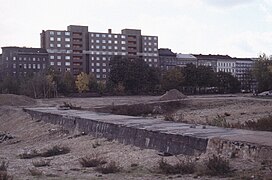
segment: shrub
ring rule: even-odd
[[[70,152],[70,148],[66,147],[54,146],[53,148],[49,149],[46,151],[42,153],[41,154],[42,157],[48,157],[60,155],[69,153]]]
[[[164,116],[164,120],[167,121],[175,121],[175,119],[174,114],[167,114]]]
[[[7,170],[8,166],[8,162],[4,161],[3,160],[0,164],[0,180],[7,180],[12,179],[12,177],[8,175]]]
[[[51,161],[47,160],[39,159],[41,160],[32,161],[32,164],[36,167],[38,167],[49,166],[50,162]]]
[[[30,168],[32,169],[28,169],[31,175],[34,176],[42,176],[43,172],[39,170],[36,168]]]
[[[176,164],[174,165],[172,165],[168,163],[163,159],[162,158],[159,162],[159,168],[162,173],[167,174],[191,174],[195,172],[195,163],[191,161],[188,160],[184,161],[180,161]]]
[[[117,163],[113,161],[111,162],[110,163],[103,166],[99,166],[96,168],[96,172],[97,171],[103,174],[116,173],[121,171],[121,167],[120,166],[116,164]]]
[[[83,109],[79,106],[74,105],[71,103],[63,102],[63,105],[59,106],[62,108],[67,108],[76,110],[80,110]]]
[[[205,164],[207,169],[206,172],[207,175],[215,176],[220,175],[225,175],[229,173],[230,173],[231,167],[230,169],[229,161],[222,158],[223,157],[213,155],[212,157],[208,159],[208,160]]]
[[[218,115],[216,115],[218,116],[211,121],[207,121],[207,124],[212,126],[225,127],[230,127],[230,126],[229,122],[228,124],[224,116]]]
[[[96,155],[93,155],[81,158],[82,159],[79,159],[80,164],[84,167],[96,167],[104,164],[107,162],[103,159],[105,158],[102,158],[95,154]]]
[[[272,131],[272,117],[270,114],[270,116],[259,119],[256,122],[252,121],[246,121],[245,123],[245,127],[253,130],[266,131]]]

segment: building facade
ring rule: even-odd
[[[80,72],[93,73],[98,80],[106,80],[110,71],[109,63],[112,57],[117,55],[126,56],[129,58],[143,58],[151,67],[158,67],[159,63],[158,46],[158,36],[145,36],[141,34],[141,30],[131,29],[124,29],[119,33],[113,33],[110,28],[107,33],[97,32],[89,32],[87,26],[79,26],[69,25],[66,31],[52,30],[46,30],[41,33],[41,47],[46,48],[49,54],[50,65],[59,71],[70,71],[75,75],[79,74]]]
[[[41,48],[37,48],[15,47],[2,47],[2,54],[0,60],[0,71],[2,76],[13,76],[17,77],[24,76],[34,74],[38,72],[47,68],[49,63],[48,58],[48,54],[46,50]]]

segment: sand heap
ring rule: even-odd
[[[35,104],[36,102],[35,100],[26,96],[21,95],[7,94],[0,94],[0,106],[6,105],[9,106],[26,106]]]
[[[182,99],[186,98],[186,96],[176,89],[172,89],[172,90],[166,92],[165,94],[160,97],[160,100],[166,101],[169,100],[175,100]]]

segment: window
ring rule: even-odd
[[[106,57],[102,57],[102,60],[105,61],[106,59]]]
[[[100,74],[97,74],[96,77],[97,78],[99,79],[100,78]]]
[[[66,61],[67,60],[70,60],[70,56],[65,56]]]
[[[96,37],[100,37],[100,34],[96,34]]]
[[[100,60],[100,57],[96,57],[96,60]]]
[[[13,64],[13,68],[15,69],[16,68],[16,64]]]
[[[96,39],[96,43],[99,43],[101,41],[97,40]]]
[[[121,38],[124,39],[125,39],[125,35],[122,35]]]
[[[91,63],[91,66],[94,66],[94,63]]]
[[[102,69],[102,72],[106,72],[106,69]]]
[[[57,47],[61,47],[61,44],[57,44]]]
[[[91,57],[91,60],[94,60],[94,57]]]
[[[157,40],[157,37],[152,38],[155,40]]]
[[[19,57],[20,62],[22,59],[22,57]]]
[[[50,47],[54,47],[54,44],[50,43]]]
[[[110,40],[108,40],[108,43],[112,43],[112,41]]]
[[[118,55],[118,53],[116,52],[114,52],[114,55]]]
[[[36,69],[36,64],[31,65],[33,66],[33,69]]]
[[[119,48],[116,46],[114,46],[114,49],[117,50]]]
[[[50,65],[53,66],[54,66],[54,62],[50,62]]]
[[[28,64],[28,69],[31,69],[32,68],[31,64]]]
[[[102,40],[102,43],[106,43],[106,40]]]
[[[8,61],[8,57],[6,57],[7,62]]]
[[[61,35],[61,32],[57,32],[57,35]]]
[[[124,52],[122,52],[121,55],[126,55],[126,53]]]
[[[96,69],[96,72],[100,72],[100,69]]]
[[[46,67],[46,65],[44,64],[42,66],[44,70]]]
[[[102,63],[102,66],[106,66],[106,63]]]
[[[157,51],[157,48],[154,48],[154,51]]]
[[[50,31],[50,35],[54,35],[54,32],[52,31]]]
[[[25,70],[27,68],[27,64],[24,64],[23,67]]]
[[[91,37],[94,37],[94,35],[95,34],[91,33]]]
[[[70,32],[65,32],[66,37],[67,36],[70,36]]]
[[[37,58],[33,57],[33,61],[36,61],[36,59]]]
[[[106,76],[107,75],[103,74],[103,78],[106,78]]]
[[[66,43],[67,42],[70,42],[70,38],[65,38]]]
[[[157,62],[157,59],[154,59],[154,62]]]
[[[91,48],[93,49],[94,47],[92,44]]]
[[[110,34],[108,34],[108,37],[111,38],[113,36]]]
[[[106,49],[106,46],[102,46],[102,49]]]
[[[126,42],[125,41],[121,41],[121,44],[126,44]]]
[[[24,57],[23,60],[26,61],[26,57]]]
[[[115,40],[114,43],[115,44],[117,44],[119,42]]]
[[[108,46],[108,49],[112,49],[112,46]]]
[[[61,66],[61,62],[57,62],[57,65],[60,66]]]
[[[61,58],[61,56],[57,56],[57,59],[60,60]]]
[[[100,47],[101,46],[96,46],[96,49],[99,49]]]
[[[16,57],[13,57],[13,60],[16,60]]]
[[[102,34],[102,37],[106,37],[106,35],[104,34]]]
[[[67,48],[70,48],[70,44],[65,44],[66,49]]]
[[[58,36],[57,41],[61,41],[61,38],[59,37]]]
[[[100,66],[100,63],[96,63],[96,66]]]
[[[151,40],[151,37],[148,37],[148,40]]]
[[[50,59],[54,59],[54,56],[50,56]]]
[[[37,69],[40,69],[41,68],[39,63],[38,65],[37,63]]]
[[[54,37],[50,37],[50,41],[54,41]]]
[[[70,66],[70,62],[65,62],[65,66]]]
[[[91,72],[94,72],[94,69],[91,69]]]
[[[118,36],[116,35],[114,35],[114,38],[118,38]]]

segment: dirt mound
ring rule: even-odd
[[[0,94],[0,106],[6,105],[9,106],[26,106],[35,104],[37,102],[33,99],[22,95],[6,94]]]
[[[182,99],[186,98],[186,96],[176,89],[171,89],[173,90],[168,91],[163,95],[160,97],[160,100],[165,100],[163,101],[170,100],[175,100]]]

